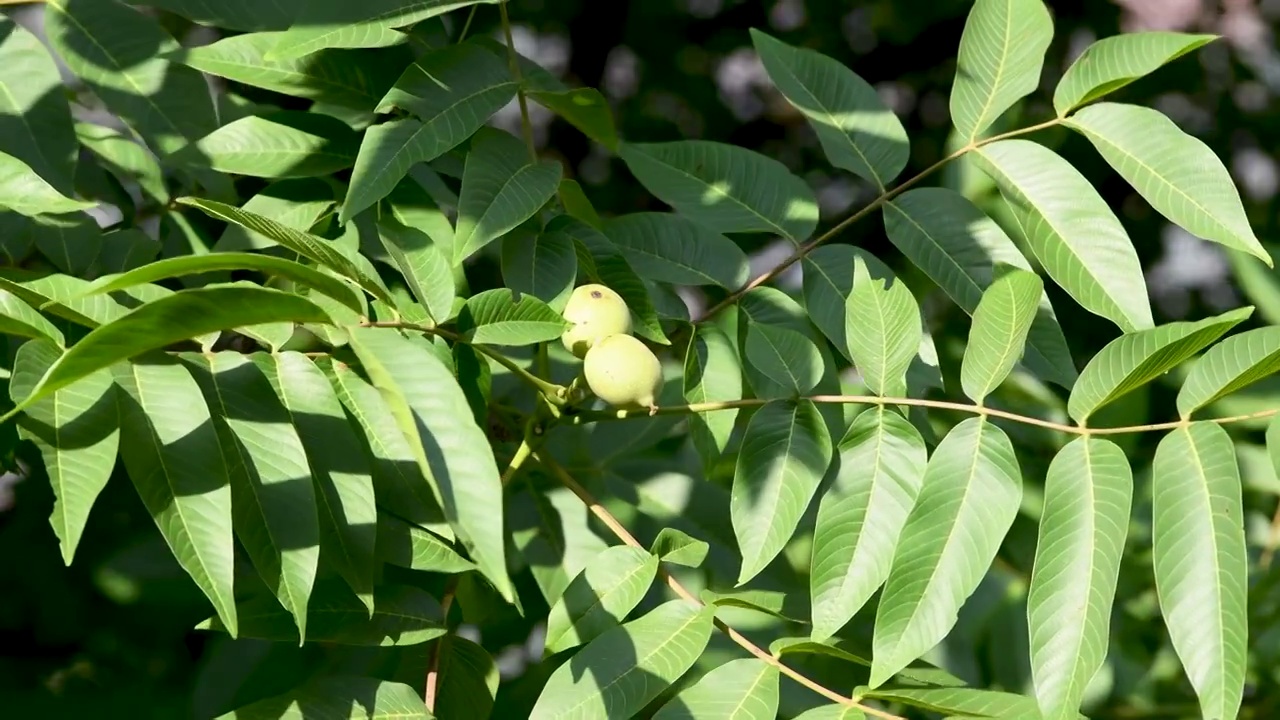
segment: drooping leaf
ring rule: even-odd
[[[378,233],[382,245],[394,261],[414,295],[436,323],[442,323],[450,317],[456,292],[453,269],[445,253],[448,248],[442,248],[426,233],[403,224],[390,217],[383,217],[378,220]]]
[[[573,289],[578,270],[577,257],[572,238],[563,233],[543,232],[532,236],[515,233],[508,234],[502,240],[501,265],[503,280],[511,290],[538,298],[558,312],[563,310]]]
[[[1213,41],[1217,36],[1161,31],[1124,33],[1099,39],[1086,48],[1064,73],[1055,88],[1053,103],[1059,117],[1065,117],[1072,109],[1115,91],[1152,72],[1166,64]]]
[[[739,400],[743,395],[741,364],[734,344],[718,326],[703,323],[697,327],[691,336],[685,359],[683,378],[685,399],[690,403],[700,403]],[[689,432],[692,441],[702,459],[704,470],[709,471],[716,463],[727,446],[739,412],[735,407],[729,409],[699,412],[689,416]]]
[[[920,188],[907,191],[884,205],[886,233],[893,244],[936,283],[970,316],[975,312],[982,296],[997,276],[997,268],[1001,264],[1030,272],[1032,268],[1014,243],[997,224],[960,193],[944,188]],[[1038,376],[1066,388],[1072,387],[1077,375],[1067,343],[1047,294],[1042,292],[1035,318],[1029,331],[1024,362]]]
[[[737,585],[743,584],[760,573],[778,554],[790,539],[832,460],[832,447],[827,427],[814,404],[807,400],[771,402],[759,409],[752,417],[744,435],[735,470],[730,509],[734,530],[743,557]]]
[[[424,706],[417,690],[409,685],[385,681],[371,677],[339,676],[323,676],[284,694],[257,701],[220,716],[216,720],[317,720],[322,717],[342,720],[433,720],[433,716]],[[358,700],[353,706],[353,698]]]
[[[903,170],[909,157],[909,141],[902,124],[869,83],[834,59],[815,51],[786,44],[756,29],[751,29],[753,44],[770,78],[778,89],[806,118],[818,136],[828,160],[835,166],[850,171],[883,189]]]
[[[872,688],[878,687],[941,641],[955,625],[960,607],[979,585],[1018,511],[1022,493],[1020,468],[1008,435],[984,417],[966,419],[948,433],[929,459],[920,491],[900,535],[890,571],[878,607],[873,638],[874,654],[869,683]]]
[[[389,292],[367,260],[356,253],[346,250],[332,241],[294,229],[276,221],[239,208],[214,201],[184,196],[176,201],[182,204],[193,206],[211,216],[261,234],[289,249],[315,262],[328,267],[353,280],[373,296],[385,302],[392,303]]]
[[[28,406],[18,421],[21,434],[32,440],[40,451],[55,499],[50,521],[59,542],[64,562],[69,566],[80,540],[91,509],[114,469],[119,442],[119,423],[114,387],[110,373],[104,370],[96,372],[43,400]],[[8,395],[15,403],[21,401],[62,351],[49,340],[34,340],[20,345],[15,357]]]
[[[221,252],[202,255],[180,256],[159,260],[126,272],[102,277],[85,289],[84,295],[107,293],[164,279],[224,270],[255,270],[271,276],[281,277],[321,292],[360,313],[363,309],[358,294],[351,286],[339,279],[296,262],[278,257],[255,253]]]
[[[51,46],[70,71],[84,81],[98,98],[162,157],[216,130],[219,123],[206,81],[197,70],[163,60],[160,55],[178,49],[178,45],[156,18],[118,2],[96,2],[81,0],[52,0],[45,5],[44,28]]]
[[[619,154],[635,177],[652,194],[692,220],[720,233],[757,232],[777,234],[797,244],[808,238],[817,224],[818,209],[814,195],[808,186],[778,161],[742,147],[702,140],[688,140],[662,143],[621,143]]]
[[[245,212],[264,217],[277,223],[302,232],[307,232],[329,213],[334,205],[333,189],[321,178],[292,178],[273,182],[246,201],[240,209]],[[276,241],[262,234],[233,223],[228,223],[211,250],[216,253],[267,249],[278,245]]]
[[[304,297],[259,287],[222,286],[183,290],[147,303],[129,313],[90,332],[56,361],[18,409],[95,371],[155,349],[217,330],[269,322],[328,322],[328,315]]]
[[[1156,448],[1152,471],[1152,536],[1156,585],[1162,614],[1174,648],[1199,699],[1204,717],[1236,718],[1244,689],[1248,642],[1248,558],[1245,541],[1240,478],[1233,442],[1221,426],[1208,422],[1196,422],[1170,432]]]
[[[42,178],[26,163],[10,154],[0,152],[0,210],[9,210],[28,216],[68,213],[95,207],[95,203],[85,202],[68,197],[60,192]]]
[[[988,144],[971,154],[980,168],[998,184],[1029,244],[1049,275],[1085,309],[1114,321],[1125,332],[1151,328],[1153,323],[1140,263],[1126,231],[1107,204],[1083,175],[1052,150],[1028,140],[1012,139]]]
[[[427,592],[412,586],[386,584],[376,588],[373,613],[343,586],[322,582],[314,590],[308,610],[309,623],[308,639],[317,642],[356,646],[397,646],[414,645],[430,641],[445,634],[439,602]],[[289,614],[271,597],[259,596],[238,603],[242,637],[281,642],[298,642],[298,633]],[[217,618],[210,618],[197,625],[196,630],[226,631]]]
[[[297,111],[276,111],[261,115],[251,115],[223,125],[172,156],[171,162],[199,166],[206,165],[220,172],[264,178],[295,178],[327,175],[350,167],[354,163],[359,143],[357,133],[340,120],[323,114]]]
[[[319,531],[315,496],[307,457],[287,409],[283,406],[262,369],[244,354],[226,351],[212,354],[182,356],[213,414],[216,432],[231,479],[235,533],[253,561],[256,571],[297,624],[300,642],[305,641],[309,599],[319,563]]]
[[[670,345],[669,341],[660,325],[655,307],[646,287],[617,246],[592,226],[571,216],[563,215],[555,217],[547,224],[545,231],[551,233],[562,233],[573,239],[579,269],[590,281],[603,284],[617,292],[624,300],[632,312],[636,333],[659,344]]]
[[[73,128],[70,106],[63,92],[63,84],[56,65],[47,48],[31,33],[8,18],[0,19],[0,151],[19,159],[48,184],[64,195],[72,191],[77,159],[77,142]]]
[[[906,371],[920,348],[922,329],[918,305],[910,290],[898,279],[883,280],[872,277],[866,261],[860,256],[855,261],[853,287],[846,301],[845,330],[849,352],[868,387],[881,396],[902,395],[906,389]]]
[[[832,636],[852,618],[889,575],[893,552],[924,479],[927,454],[924,442],[916,428],[900,415],[882,406],[868,409],[858,415],[839,445],[839,469],[833,482],[820,501],[814,532],[810,580],[813,630],[812,637],[819,642]]]
[[[62,332],[33,308],[17,296],[7,290],[0,289],[0,333],[22,337],[48,340],[60,348],[65,346],[65,339]]]
[[[311,475],[317,490],[315,495],[319,521],[321,554],[326,565],[332,565],[367,607],[372,608],[377,515],[371,469],[358,439],[329,380],[309,358],[297,352],[255,354],[251,358],[266,375],[286,409],[304,449]]]
[[[454,262],[460,262],[528,219],[554,195],[561,178],[562,169],[559,162],[550,160],[531,162],[527,150],[520,141],[509,133],[491,128],[484,128],[475,133],[466,162],[459,199]]]
[[[1251,316],[1253,308],[1248,306],[1200,321],[1178,321],[1150,329],[1124,335],[1107,344],[1086,366],[1071,393],[1067,407],[1069,415],[1078,422],[1083,422],[1098,409],[1158,377],[1214,342],[1233,327]]]
[[[597,637],[551,675],[531,713],[530,720],[586,720],[599,717],[631,717],[693,665],[707,644],[712,628],[713,608],[699,606],[684,600],[673,600],[659,606],[641,618],[612,629]]]
[[[1038,703],[1045,720],[1075,720],[1086,688],[1107,656],[1111,613],[1128,526],[1133,489],[1132,472],[1122,449],[1106,439],[1080,437],[1061,449],[1050,464],[1045,481],[1045,497],[1034,566],[1027,600],[1032,670]]]
[[[561,315],[533,296],[523,294],[518,297],[509,288],[495,288],[477,294],[468,299],[460,312],[458,325],[468,336],[471,343],[515,346],[526,345],[558,339],[571,326]]]
[[[559,116],[579,130],[588,137],[611,151],[616,152],[620,141],[617,134],[611,107],[602,93],[594,88],[532,88],[527,90],[527,96],[531,99]]]
[[[599,554],[571,581],[548,614],[545,647],[548,655],[589,642],[619,624],[646,594],[658,571],[658,557],[641,549],[628,546],[614,546]]]
[[[1039,82],[1045,53],[1053,37],[1053,23],[1043,0],[977,0],[968,15],[960,42],[956,74],[950,98],[950,114],[961,142],[971,143],[978,139],[999,117],[1019,100],[1036,89]]]
[[[1192,367],[1178,395],[1177,402],[1179,412],[1184,419],[1197,410],[1280,370],[1280,328],[1273,326],[1250,330],[1228,338],[1209,349]]]
[[[757,658],[734,659],[715,668],[670,700],[653,716],[654,720],[775,720],[778,711],[780,674],[776,667]]]
[[[432,353],[388,328],[356,328],[350,332],[351,344],[374,383],[384,394],[402,430],[416,448],[416,459],[424,474],[430,474],[439,488],[446,516],[482,572],[505,598],[511,599],[513,591],[506,569],[502,515],[493,513],[493,508],[501,506],[502,491],[495,459],[483,431],[474,422],[466,398],[450,371]]]
[[[648,279],[680,285],[714,285],[733,290],[747,283],[749,269],[746,255],[733,241],[679,215],[668,213],[645,212],[628,214],[609,219],[603,226],[602,232],[620,248],[628,261],[637,272]]]
[[[444,573],[460,573],[477,569],[474,564],[458,555],[446,542],[428,531],[411,525],[393,515],[382,513],[377,515],[377,553],[379,558],[391,564],[416,570]]]
[[[233,585],[235,549],[233,533],[231,486],[209,411],[200,390],[184,365],[167,357],[117,364],[110,368],[119,391],[120,455],[128,474],[174,556],[213,605],[222,627],[235,638],[239,633]]]
[[[979,404],[1006,379],[1022,355],[1043,291],[1043,283],[1036,274],[1022,270],[1013,269],[994,281],[985,292],[973,315],[973,321],[963,359],[961,382],[966,395]]]
[[[1065,124],[1088,138],[1103,157],[1122,176],[1160,213],[1193,234],[1232,249],[1252,254],[1271,266],[1272,260],[1255,235],[1228,170],[1210,147],[1182,130],[1160,111],[1135,105],[1103,102],[1082,109],[1066,120]]]
[[[664,562],[690,567],[699,567],[705,559],[709,551],[709,543],[699,540],[676,528],[670,527],[663,527],[655,538],[651,547],[650,552]]]

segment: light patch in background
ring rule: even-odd
[[[1230,283],[1231,269],[1228,261],[1220,247],[1193,235],[1175,225],[1169,224],[1164,227],[1161,238],[1163,249],[1162,257],[1147,273],[1147,284],[1151,297],[1164,313],[1173,318],[1183,318],[1189,313],[1192,294],[1198,292],[1205,302],[1215,309],[1222,311],[1238,306],[1240,301]]]
[[[773,88],[762,63],[753,48],[741,47],[728,54],[717,66],[715,72],[715,80],[721,99],[739,121],[745,122],[756,119],[762,115],[765,109],[765,104],[755,90],[760,89],[769,89]]]
[[[770,24],[777,30],[784,32],[794,30],[802,26],[807,21],[807,14],[803,0],[779,0],[771,9],[769,15]]]

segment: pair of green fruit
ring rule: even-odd
[[[574,325],[563,333],[561,340],[566,349],[583,360],[583,374],[587,384],[595,395],[611,405],[621,408],[654,408],[663,384],[661,363],[650,349],[631,335],[632,327],[631,313],[624,300],[613,290],[603,285],[587,284],[574,289],[562,315]]]

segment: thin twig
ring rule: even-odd
[[[776,668],[783,674],[805,687],[835,703],[856,708],[868,715],[886,720],[906,720],[903,717],[865,705],[819,684],[806,676],[784,664],[776,657],[727,624],[717,618],[714,622],[715,626],[741,647],[757,658]],[[589,510],[625,544],[642,550],[646,549],[615,517],[562,467],[554,459],[534,453],[535,459],[583,502]],[[682,599],[700,606],[706,605],[664,569],[660,568],[659,572],[673,592]]]
[[[1177,429],[1198,421],[1193,419],[1179,420],[1159,423],[1108,428],[1084,427],[1064,424],[989,407],[957,402],[903,397],[883,397],[871,395],[817,395],[798,398],[821,404],[901,405],[958,411],[982,416],[995,417],[1075,435],[1113,435]],[[750,407],[759,407],[775,400],[753,398],[738,400],[663,406],[655,409],[587,411],[568,416],[567,420],[572,424],[583,424],[587,422],[621,420],[659,415],[689,414]],[[1270,417],[1280,412],[1279,408],[1246,414],[1205,420],[1219,425]]]
[[[455,41],[455,43],[462,43],[467,36],[479,6],[478,4],[472,6],[462,28],[458,37]]]
[[[457,583],[455,575],[451,577],[441,600],[441,613],[442,621],[446,627],[446,634],[440,637],[433,648],[430,664],[426,679],[424,699],[427,710],[434,713],[438,687],[439,667],[445,644],[449,638],[447,626],[448,616],[454,597]]]
[[[1260,569],[1264,571],[1268,570],[1271,564],[1277,548],[1277,544],[1280,544],[1280,505],[1278,505],[1272,519],[1268,536],[1259,560]]]
[[[699,322],[707,320],[742,298],[745,294],[775,278],[792,265],[805,257],[819,246],[830,240],[850,226],[954,160],[984,145],[1030,133],[1058,125],[1062,119],[1056,118],[1047,121],[972,142],[960,148],[894,188],[883,193],[847,218],[816,238],[798,247],[790,256],[774,267],[758,276],[714,305],[703,314]]]
[[[499,4],[501,21],[507,47],[510,69],[517,86],[517,99],[521,115],[523,134],[532,162],[537,163],[538,159],[536,147],[533,136],[527,101],[518,59],[518,54],[515,50],[512,31],[507,9],[507,0],[502,0]]]

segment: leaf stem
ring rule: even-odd
[[[1054,118],[1049,120],[1023,128],[995,135],[969,143],[931,165],[921,172],[882,194],[818,237],[801,245],[789,256],[778,264],[751,280],[739,289],[733,292],[707,310],[697,322],[702,322],[714,316],[736,302],[753,289],[775,278],[792,265],[801,260],[814,250],[883,205],[951,162],[976,149],[994,142],[1027,134],[1058,125],[1062,119]]]
[[[521,115],[522,131],[532,162],[537,163],[538,158],[532,130],[527,101],[517,54],[514,45],[512,30],[507,8],[507,0],[502,0],[499,4],[501,23],[505,38],[511,72],[517,86],[517,99]]]
[[[1178,429],[1198,420],[1186,419],[1159,423],[1108,428],[1084,427],[1064,424],[989,407],[957,402],[901,397],[883,397],[871,395],[817,395],[797,398],[820,404],[902,405],[955,411],[990,417],[995,417],[1075,435],[1114,435]],[[686,414],[762,406],[775,400],[752,398],[738,400],[663,406],[656,409],[587,411],[568,416],[567,421],[572,424],[583,424],[588,422],[621,420],[659,415]],[[1246,414],[1209,419],[1208,421],[1223,425],[1243,421],[1266,418],[1280,413],[1280,407]]]
[[[768,664],[777,668],[780,672],[803,686],[835,703],[859,709],[867,715],[887,720],[906,720],[903,717],[868,706],[823,686],[797,671],[783,664],[779,658],[757,645],[748,638],[719,619],[714,618],[715,626],[746,651]],[[552,458],[535,453],[535,459],[583,502],[588,509],[626,545],[643,550],[648,550],[613,515],[560,465]],[[666,583],[677,596],[698,606],[706,605],[660,565],[659,573]]]
[[[478,4],[472,6],[462,28],[458,37],[455,41],[455,43],[462,43],[467,36],[479,6]]]
[[[438,690],[439,667],[445,644],[449,639],[449,635],[447,623],[450,609],[454,599],[458,576],[451,576],[441,600],[441,617],[446,629],[446,634],[440,637],[433,647],[429,669],[426,678],[424,696],[425,706],[428,711],[434,713]]]

